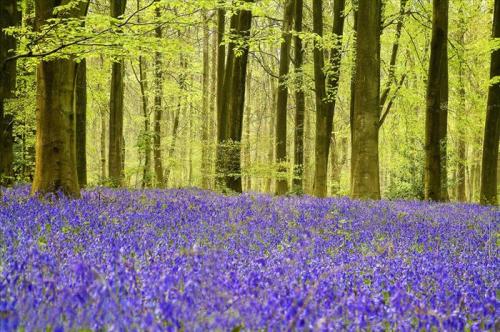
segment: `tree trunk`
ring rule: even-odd
[[[163,97],[163,75],[162,68],[163,64],[161,52],[155,52],[155,63],[154,67],[155,77],[154,117],[154,129],[153,144],[154,166],[156,185],[163,188],[165,185],[165,181],[163,175],[162,153],[161,144],[161,124],[163,113],[162,99]],[[155,30],[155,36],[158,38],[162,38],[162,28],[158,26]],[[156,17],[159,18],[162,16],[159,8],[156,8]]]
[[[202,187],[208,190],[209,186],[210,165],[209,160],[211,145],[209,143],[209,128],[210,124],[209,117],[210,119],[209,110],[209,77],[210,73],[209,54],[209,33],[208,16],[205,9],[203,12],[203,65],[202,84],[202,159],[201,171],[202,175]]]
[[[314,185],[314,194],[319,197],[325,197],[327,193],[326,191],[327,185],[327,173],[329,142],[331,136],[333,115],[333,104],[327,95],[326,76],[324,70],[325,64],[323,47],[316,42],[313,53],[314,63],[314,76],[316,104],[316,125],[315,148],[315,162]],[[318,37],[323,37],[323,11],[322,0],[313,0],[313,31]]]
[[[358,22],[358,12],[357,7],[353,10],[353,40],[352,57],[353,65],[351,70],[350,93],[350,112],[349,116],[350,126],[351,151],[352,154],[352,146],[354,139],[354,110],[356,87],[356,57],[357,57],[356,53]],[[351,171],[349,172],[350,178],[350,186],[352,189],[353,181],[353,171],[352,173],[353,165],[353,161],[351,158]],[[354,0],[352,1],[358,1]]]
[[[0,186],[7,186],[13,184],[13,171],[14,149],[13,151],[14,144],[13,127],[14,119],[12,115],[6,115],[4,111],[4,100],[0,97]]]
[[[35,173],[31,190],[33,194],[55,192],[61,192],[67,196],[80,197],[80,191],[76,166],[75,117],[74,102],[77,73],[77,65],[72,59],[60,59],[62,60],[41,61],[37,67],[37,91],[36,144]],[[39,32],[43,24],[53,17],[54,4],[50,1],[36,1],[36,28]],[[71,17],[85,16],[88,6],[88,2],[82,2],[67,15]],[[67,5],[67,1],[62,1],[61,5]]]
[[[288,86],[287,82],[289,73],[290,62],[291,34],[290,32],[292,28],[293,20],[294,0],[287,0],[285,4],[282,32],[282,37],[280,53],[279,74],[279,80],[276,111],[276,140],[275,145],[276,151],[275,156],[278,167],[278,175],[276,181],[276,195],[284,195],[288,190],[288,182],[287,180],[288,174],[286,165],[287,161],[287,118],[288,96]]]
[[[440,135],[441,161],[441,201],[449,201],[448,185],[447,166],[447,149],[448,115],[449,84],[448,79],[448,63],[447,40],[446,42],[445,51],[443,55],[442,73],[443,77],[441,82],[440,103],[441,107],[440,120]]]
[[[4,33],[3,29],[9,27],[19,25],[21,17],[17,9],[17,0],[4,0],[0,5],[0,77],[2,77],[0,80],[0,186],[4,185],[8,185],[12,183],[13,170],[13,117],[9,115],[5,115],[4,108],[4,100],[7,98],[13,98],[16,85],[16,61],[13,60],[5,62],[5,59],[13,55],[10,50],[16,50],[16,39]]]
[[[143,173],[141,187],[146,188],[151,187],[152,183],[151,166],[151,156],[150,121],[150,114],[148,106],[148,100],[146,92],[148,89],[147,79],[146,74],[145,61],[143,57],[139,55],[139,82],[141,94],[142,107],[143,115],[144,126],[141,145],[142,151],[144,154],[144,158]]]
[[[394,83],[396,83],[396,79],[395,75],[397,56],[398,56],[399,46],[404,20],[406,10],[407,0],[400,0],[400,9],[396,27],[395,38],[392,47],[391,55],[388,72],[388,77],[384,88],[381,95],[380,104],[381,112],[386,108],[386,111],[381,114],[383,114],[380,120],[379,124],[379,128],[382,126],[388,114],[390,107],[386,107],[385,106],[390,92]],[[390,104],[392,100],[389,100],[389,104]],[[396,87],[398,88],[402,83]]]
[[[77,167],[78,181],[81,188],[87,187],[87,171],[86,148],[86,124],[87,102],[87,71],[86,60],[83,58],[77,66],[75,94],[76,131],[76,149]]]
[[[295,90],[295,101],[296,105],[295,120],[294,145],[294,165],[293,188],[293,192],[299,193],[303,193],[304,148],[304,125],[305,103],[305,96],[303,88],[303,67],[304,59],[302,40],[300,35],[294,36],[295,56],[295,71],[298,79],[297,86]],[[296,33],[302,32],[303,20],[303,0],[295,0],[295,16],[294,29]]]
[[[245,138],[246,142],[245,147],[244,159],[246,171],[246,177],[245,190],[250,192],[251,188],[251,135],[251,121],[252,111],[251,98],[247,98],[245,114]],[[247,85],[246,90],[249,94],[251,93],[252,73],[250,70],[248,73]]]
[[[235,192],[242,192],[241,169],[241,142],[246,80],[249,48],[248,41],[250,34],[252,15],[251,11],[247,10],[241,10],[238,14],[233,16],[231,20],[231,26],[236,35],[243,40],[239,56],[235,56],[234,44],[229,46],[224,78],[224,88],[222,102],[222,107],[219,120],[219,139],[218,144],[220,148],[218,153],[219,169],[223,169],[222,180],[223,186]],[[250,3],[254,0],[245,0]]]
[[[498,204],[498,199],[497,195],[498,189],[498,180],[497,176],[500,127],[500,82],[490,86],[488,95],[486,120],[484,136],[482,161],[481,186],[480,200],[481,204],[490,204],[494,205]],[[496,49],[491,56],[490,78],[500,76],[500,49]],[[495,0],[494,8],[493,29],[493,38],[500,38],[500,0]]]
[[[352,147],[352,176],[351,197],[358,199],[380,199],[379,161],[378,148],[378,125],[380,117],[380,46],[381,0],[359,0],[358,13],[358,20],[363,23],[357,27],[356,85],[353,120],[354,129]]]
[[[446,56],[448,28],[448,0],[433,0],[433,7],[432,37],[431,46],[431,52],[427,88],[426,124],[425,139],[425,150],[426,154],[425,161],[425,190],[424,195],[426,200],[442,201],[442,192],[443,150],[441,146],[441,141],[443,137],[443,125],[441,120],[444,120],[443,112],[445,111],[442,104],[443,80],[448,76],[444,74],[444,69]]]
[[[271,107],[269,107],[270,111],[270,120],[268,123],[268,131],[269,143],[268,148],[267,159],[268,165],[273,165],[274,157],[274,151],[273,140],[275,133],[275,125],[274,127],[276,113],[275,113],[273,108],[276,103],[277,95],[277,90],[275,80],[273,77],[269,77],[269,86],[271,93]],[[269,171],[266,181],[265,188],[265,193],[272,193],[272,184],[274,176],[274,166]]]
[[[118,187],[124,185],[124,150],[123,121],[124,115],[123,113],[124,107],[123,103],[124,99],[124,68],[125,64],[123,59],[119,59],[112,63],[112,68],[110,102],[109,138],[108,172],[111,186]],[[111,17],[116,18],[124,14],[126,5],[126,0],[111,0]]]
[[[459,42],[459,66],[458,70],[459,82],[459,88],[458,92],[459,98],[459,106],[457,109],[456,123],[457,133],[457,167],[455,179],[456,183],[456,200],[460,202],[466,202],[466,164],[467,160],[466,153],[465,130],[463,122],[466,112],[465,70],[464,72],[465,59],[465,35],[467,31],[466,24],[466,17],[462,6],[459,10],[459,27],[460,31]]]

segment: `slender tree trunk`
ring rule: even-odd
[[[271,91],[271,107],[269,107],[270,111],[270,119],[268,123],[268,133],[269,141],[267,157],[267,161],[269,165],[273,165],[274,157],[274,151],[273,140],[275,133],[275,125],[274,127],[276,113],[274,112],[273,107],[276,103],[277,97],[277,89],[274,77],[269,77],[269,87]],[[271,193],[272,188],[272,184],[274,176],[274,166],[266,179],[265,190],[266,193]]]
[[[330,71],[327,78],[327,97],[332,102],[331,111],[331,117],[327,119],[327,130],[325,139],[328,139],[326,152],[324,150],[325,155],[323,155],[322,162],[324,169],[322,169],[320,173],[325,175],[325,178],[323,182],[324,186],[322,190],[326,196],[327,192],[327,180],[326,176],[328,167],[328,157],[330,153],[330,144],[335,142],[335,138],[333,135],[333,120],[335,112],[336,101],[339,87],[340,72],[342,56],[342,41],[344,29],[344,21],[345,17],[344,13],[345,7],[345,0],[336,0],[334,3],[334,15],[333,34],[335,37],[335,47],[331,50],[330,61]],[[333,161],[338,162],[338,156],[334,156],[337,152],[333,146],[332,151]],[[338,174],[332,174],[332,180],[336,181],[340,178]],[[331,170],[335,172],[339,171],[338,167],[333,167],[333,164]],[[317,133],[317,138],[322,138]]]
[[[287,0],[285,4],[282,32],[282,39],[280,53],[279,76],[279,82],[277,99],[276,120],[276,140],[275,144],[276,150],[275,156],[278,167],[278,174],[276,182],[276,195],[282,195],[288,191],[287,170],[286,164],[287,162],[287,142],[286,138],[287,134],[287,118],[288,96],[288,86],[287,82],[289,73],[291,41],[292,36],[290,32],[292,28],[293,20],[294,0]]]
[[[112,68],[110,102],[109,138],[109,146],[108,169],[110,184],[115,187],[123,186],[124,182],[124,150],[123,121],[124,115],[123,113],[124,107],[123,103],[124,99],[124,59],[113,61]],[[126,5],[126,0],[111,0],[111,17],[116,18],[124,14]]]
[[[218,50],[218,46],[217,42],[218,38],[217,33],[213,34],[211,67],[210,90],[209,115],[210,131],[208,144],[210,145],[209,164],[209,168],[204,172],[209,172],[210,177],[209,180],[209,188],[213,188],[214,186],[215,162],[214,164],[216,150],[215,149],[217,141],[217,91],[218,87],[217,80],[217,64],[218,58],[217,54]]]
[[[211,148],[211,144],[209,142],[209,128],[210,124],[209,105],[209,77],[210,73],[209,44],[209,35],[208,16],[206,10],[203,13],[203,63],[202,86],[202,163],[201,167],[202,179],[202,188],[209,189],[209,167],[210,169],[209,157]]]
[[[83,188],[87,186],[87,171],[86,148],[86,124],[87,102],[87,69],[86,60],[84,59],[79,63],[77,65],[77,73],[75,92],[76,131],[76,147],[77,169],[78,179],[80,187]]]
[[[484,136],[482,160],[481,185],[480,200],[481,204],[490,204],[494,205],[498,204],[498,199],[497,195],[498,191],[498,167],[500,127],[500,82],[490,86],[488,95],[486,120]],[[492,32],[493,38],[500,38],[500,0],[495,0],[494,9],[493,27]],[[500,76],[500,49],[496,49],[491,56],[490,78]]]
[[[32,193],[61,192],[70,197],[80,197],[80,191],[76,164],[75,119],[74,101],[77,72],[77,65],[72,59],[60,59],[62,60],[42,61],[37,65],[37,98],[35,174],[32,186]],[[43,24],[53,17],[54,4],[50,1],[41,0],[36,2],[36,28],[39,32]],[[84,16],[88,7],[88,2],[82,2],[66,15],[70,17]],[[63,1],[60,5],[66,5],[67,1]]]
[[[381,0],[359,0],[358,15],[358,21],[364,23],[357,26],[356,85],[353,120],[354,129],[351,155],[352,165],[352,176],[351,197],[358,199],[380,199],[379,161],[378,146],[378,125],[380,117],[380,40],[381,18]]]
[[[223,186],[223,178],[225,171],[224,152],[224,148],[221,143],[225,140],[226,136],[225,129],[225,113],[224,100],[225,96],[224,94],[225,60],[226,54],[224,41],[225,31],[225,18],[226,12],[224,8],[224,1],[220,1],[218,10],[217,11],[217,70],[217,143],[216,152],[216,185],[219,187]],[[236,25],[234,15],[231,19],[231,26],[233,29]]]
[[[246,171],[246,177],[245,190],[250,192],[251,188],[251,140],[250,140],[252,108],[251,102],[252,98],[247,98],[245,114],[245,138],[246,142],[245,147],[244,159]],[[252,73],[253,72],[249,71],[248,76],[246,89],[249,95],[251,93]]]
[[[150,114],[148,104],[147,92],[148,88],[147,80],[145,59],[141,56],[139,56],[139,83],[140,87],[144,126],[144,131],[142,139],[142,153],[144,153],[144,160],[142,180],[141,187],[146,188],[151,187],[152,183],[151,164],[151,156],[150,121]]]
[[[403,83],[405,79],[402,79],[398,85],[395,76],[396,65],[399,48],[399,45],[405,16],[407,1],[409,0],[400,0],[400,9],[396,27],[395,38],[392,47],[390,62],[388,72],[388,77],[380,98],[380,107],[383,112],[379,124],[379,128],[383,125],[391,107],[393,99],[389,99],[389,102],[387,108],[386,105],[390,93],[394,84],[396,83],[396,92]],[[407,77],[404,74],[403,77]]]
[[[303,72],[304,54],[301,37],[298,35],[294,36],[295,56],[295,71],[298,79],[297,86],[295,90],[295,101],[296,105],[295,120],[294,145],[294,166],[293,191],[297,193],[303,193],[304,148],[304,125],[305,103],[305,97],[303,83]],[[294,29],[296,33],[302,32],[303,20],[303,0],[295,0],[295,12]]]
[[[154,129],[153,144],[154,166],[156,185],[160,187],[165,187],[165,182],[163,176],[162,152],[161,145],[161,124],[163,113],[163,107],[162,103],[163,93],[163,73],[162,68],[163,64],[161,52],[155,52],[155,63],[154,67],[155,77],[154,117]],[[159,25],[155,30],[155,36],[158,38],[162,38],[162,29]],[[162,16],[159,8],[156,8],[156,17],[159,18]]]
[[[175,151],[177,138],[178,134],[179,124],[179,118],[182,106],[181,102],[179,97],[179,101],[176,113],[175,112],[172,130],[172,141],[168,152],[169,164],[165,171],[164,179],[165,183],[165,187],[168,187],[172,166],[170,161],[173,160],[174,155]]]
[[[444,85],[443,80],[448,77],[444,70],[447,45],[448,25],[448,0],[433,0],[433,13],[431,51],[427,89],[427,94],[425,146],[426,157],[425,160],[425,190],[424,195],[426,200],[440,201],[444,199],[442,195],[443,150],[441,146],[443,135],[443,124],[441,123],[444,118],[442,114],[444,112],[442,95]]]
[[[356,6],[353,11],[353,40],[352,55],[353,65],[351,69],[350,94],[350,113],[349,118],[350,124],[351,154],[352,152],[352,146],[354,139],[354,132],[355,128],[354,123],[354,110],[356,87],[356,56],[357,41],[358,19],[357,0],[352,0],[356,2]],[[353,171],[352,173],[353,165],[353,160],[351,159],[351,169],[349,173],[350,177],[350,186],[352,189],[353,181]]]
[[[440,126],[440,138],[441,160],[441,201],[449,201],[448,185],[447,164],[447,149],[448,115],[449,84],[448,79],[448,58],[447,43],[446,41],[445,51],[443,55],[442,73],[443,77],[441,83],[441,88],[440,97],[441,101]]]
[[[462,58],[459,67],[459,95],[460,105],[457,111],[457,126],[458,130],[457,149],[457,157],[458,159],[456,177],[456,192],[457,200],[462,202],[466,201],[465,184],[465,180],[466,176],[465,172],[466,162],[466,146],[464,129],[462,121],[466,113],[466,99],[464,83],[465,85],[464,77],[463,60]]]

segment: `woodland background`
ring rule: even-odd
[[[86,172],[79,170],[82,186],[113,185],[109,171],[110,100],[113,63],[123,65],[123,123],[124,157],[122,186],[133,188],[160,187],[193,187],[216,189],[218,49],[222,45],[235,44],[236,53],[249,47],[241,143],[242,191],[276,193],[283,178],[287,184],[286,192],[314,194],[316,135],[316,109],[314,61],[315,50],[321,50],[325,60],[324,72],[339,73],[325,195],[338,196],[349,195],[351,186],[351,108],[356,38],[354,27],[356,4],[351,1],[322,1],[323,36],[314,33],[313,1],[303,2],[303,31],[291,26],[286,34],[287,9],[294,1],[260,0],[255,3],[175,0],[164,1],[128,0],[120,18],[110,18],[111,6],[125,6],[125,1],[91,0],[85,19],[54,18],[50,29],[36,32],[33,27],[35,2],[31,0],[18,1],[19,27],[7,28],[4,38],[11,36],[17,41],[17,84],[13,95],[4,99],[3,116],[12,129],[11,145],[5,137],[2,144],[12,151],[12,156],[3,153],[4,184],[29,182],[33,180],[35,164],[36,90],[36,67],[40,60],[48,61],[64,58],[86,63],[86,80],[76,85],[86,87],[85,148],[78,158],[86,157]],[[382,198],[424,199],[426,94],[431,48],[433,6],[430,0],[383,0],[381,6],[380,90],[382,123],[379,130],[380,190]],[[448,55],[449,87],[445,186],[450,200],[479,202],[482,152],[490,75],[491,51],[499,44],[491,39],[493,0],[454,0],[449,3]],[[227,32],[231,13],[251,8],[252,24],[249,38],[243,40],[226,33],[221,45],[217,32],[222,7]],[[303,134],[303,172],[296,172],[297,97],[301,91],[305,100]],[[280,122],[286,121],[286,156],[277,158],[277,130],[283,130]],[[288,74],[280,76],[280,64],[286,39],[289,43],[290,66]],[[286,87],[289,95],[285,113],[277,113],[280,87]],[[336,36],[335,7],[342,3],[343,34]],[[303,47],[303,70],[297,70],[297,38]],[[330,60],[335,49],[340,62],[336,65]]]

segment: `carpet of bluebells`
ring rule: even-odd
[[[262,330],[273,331],[302,330],[399,330],[494,331],[500,324],[500,211],[496,208],[465,204],[436,204],[404,201],[359,202],[345,198],[319,199],[307,197],[273,197],[256,194],[228,196],[192,189],[163,191],[159,190],[136,191],[97,189],[84,192],[82,200],[50,199],[39,200],[29,197],[29,187],[4,191],[0,201],[0,330],[104,330],[108,331],[139,330],[155,331]]]

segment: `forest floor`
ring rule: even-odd
[[[308,197],[273,197],[257,194],[226,196],[199,190],[156,190],[136,191],[101,189],[85,191],[81,200],[62,199],[42,201],[29,197],[29,189],[25,187],[6,191],[0,201],[0,330],[46,330],[58,331],[79,329],[132,330],[182,330],[189,331],[266,329],[270,331],[301,330],[431,330],[494,330],[499,321],[500,297],[500,211],[496,208],[467,204],[439,204],[405,201],[360,202],[344,198],[319,199]]]

